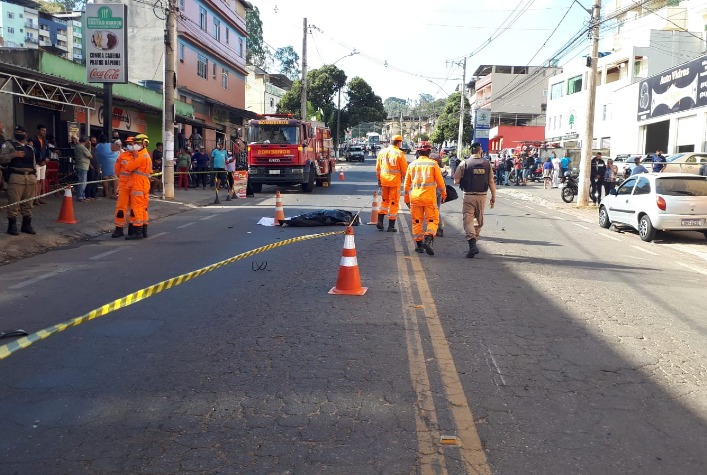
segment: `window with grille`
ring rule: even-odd
[[[580,75],[568,79],[567,84],[567,94],[570,95],[582,91],[582,76]]]
[[[179,61],[183,63],[184,62],[185,52],[185,48],[184,44],[180,44],[179,47]]]
[[[207,77],[208,60],[205,55],[201,54],[198,55],[197,68],[197,74],[198,76],[206,79]]]
[[[213,23],[213,36],[216,40],[220,42],[221,35],[220,34],[221,29],[220,28],[220,20],[214,18]]]
[[[199,7],[199,25],[202,30],[206,31],[207,29],[207,12],[205,8],[201,7]]]
[[[228,83],[229,75],[227,70],[226,69],[222,69],[222,86],[224,89],[228,89]]]

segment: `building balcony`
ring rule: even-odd
[[[38,44],[42,47],[49,47],[53,46],[52,42],[48,40],[43,40],[45,39],[40,38]]]
[[[68,38],[66,34],[61,34],[57,33],[57,41],[62,41],[67,42],[68,40]]]
[[[26,36],[25,39],[25,43],[31,43],[38,44],[39,41],[38,38],[37,38],[33,36]]]
[[[74,53],[73,55],[73,59],[76,61],[82,61],[83,59],[83,55],[80,53]]]
[[[25,22],[25,28],[34,29],[38,29],[39,27],[38,23],[34,22],[29,21]]]
[[[72,33],[74,37],[75,38],[81,40],[83,36],[81,31],[77,31],[75,28]]]

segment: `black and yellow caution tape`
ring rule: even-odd
[[[180,275],[134,292],[95,309],[85,314],[38,331],[1,346],[0,347],[0,360],[7,358],[14,353],[50,336],[115,311],[126,307],[182,284],[188,281],[224,266],[266,251],[294,243],[339,234],[344,234],[344,230],[302,236],[285,240],[260,247],[237,255],[194,271]]]

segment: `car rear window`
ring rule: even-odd
[[[351,146],[350,151],[361,151],[362,149],[362,147],[352,147]]]
[[[692,177],[680,177],[660,178],[656,180],[656,193],[664,195],[677,196],[707,196],[707,178],[696,176]]]

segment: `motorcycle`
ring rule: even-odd
[[[574,198],[578,193],[578,175],[572,175],[569,171],[565,173],[565,178],[564,182],[560,184],[561,194],[562,200],[567,203],[571,203],[574,199]]]

